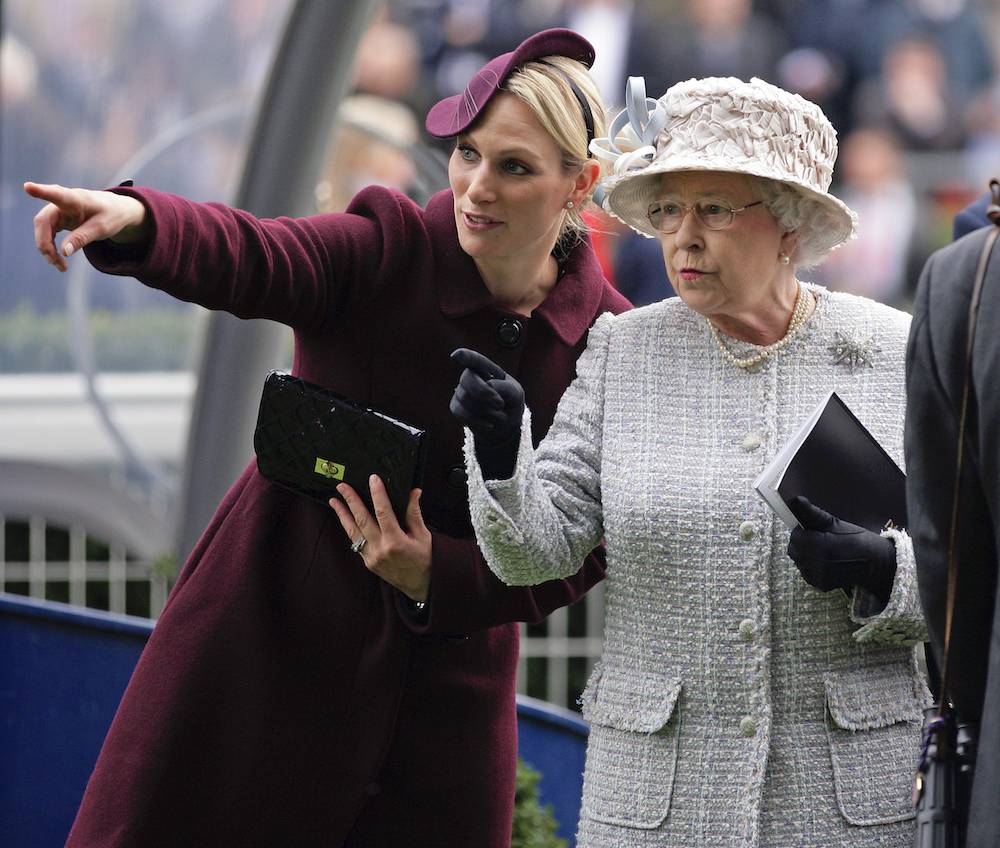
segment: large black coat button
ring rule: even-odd
[[[522,322],[514,318],[505,318],[499,324],[497,330],[498,341],[504,346],[510,348],[516,347],[520,344],[523,334],[523,326]]]
[[[448,486],[454,489],[465,489],[467,482],[467,474],[465,469],[461,465],[450,468],[447,474],[447,482]]]

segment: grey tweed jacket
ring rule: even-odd
[[[547,438],[533,453],[526,423],[513,478],[484,483],[468,435],[466,444],[473,526],[492,570],[509,584],[528,585],[571,574],[600,538],[606,539],[608,564],[604,650],[582,697],[583,711],[591,725],[578,844],[582,848],[625,846],[824,848],[911,845],[910,785],[918,756],[921,710],[931,699],[914,658],[914,644],[925,638],[910,540],[904,531],[885,531],[897,545],[897,574],[889,603],[878,615],[864,616],[865,598],[817,591],[804,582],[785,552],[789,532],[752,490],[752,480],[830,389],[835,389],[896,460],[902,465],[905,348],[910,316],[872,301],[811,286],[818,299],[817,309],[783,354],[748,373],[722,358],[703,319],[677,298],[597,321]],[[736,355],[748,355],[753,346],[733,341]]]

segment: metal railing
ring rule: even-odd
[[[571,608],[557,610],[539,625],[521,625],[521,640],[517,684],[517,692],[573,709],[578,709],[577,702],[592,668],[602,651],[604,620],[604,584],[597,584],[584,598]]]
[[[163,562],[137,558],[120,545],[109,545],[90,534],[82,526],[58,527],[39,514],[23,519],[0,515],[0,591],[45,600],[54,600],[82,607],[153,618],[161,612],[168,593],[171,568]]]

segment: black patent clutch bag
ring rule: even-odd
[[[426,453],[426,432],[378,411],[354,402],[333,391],[283,372],[271,371],[265,380],[254,438],[257,466],[261,474],[272,482],[326,504],[332,496],[341,498],[335,487],[343,481],[351,485],[374,516],[368,481],[370,474],[377,474],[384,483],[395,514],[402,527],[410,490],[421,485]]]

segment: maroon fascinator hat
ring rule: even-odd
[[[555,55],[562,56],[579,61],[589,68],[595,60],[595,50],[588,41],[573,31],[561,28],[543,30],[523,41],[515,50],[496,57],[480,69],[468,84],[464,92],[441,100],[429,110],[425,123],[427,131],[433,136],[445,138],[459,134],[473,123],[481,111],[514,70],[528,62]]]

